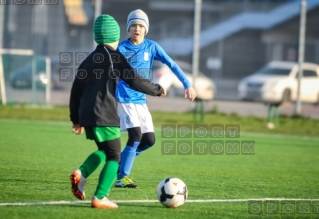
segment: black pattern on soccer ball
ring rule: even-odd
[[[161,190],[160,201],[163,202],[164,202],[168,199],[171,199],[175,196],[173,195],[166,194],[165,190],[165,186],[162,186]]]

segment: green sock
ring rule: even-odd
[[[279,114],[278,107],[276,107],[275,110],[274,114],[275,120],[275,125],[278,126],[278,120]]]
[[[89,156],[88,157],[81,166],[80,169],[83,176],[85,178],[89,177],[104,161],[105,163],[106,157],[106,156],[104,152],[99,150],[97,151],[96,151]]]
[[[113,161],[107,161],[104,166],[100,174],[99,178],[99,182],[96,190],[95,195],[97,198],[101,199],[108,194],[112,186],[115,181],[117,173],[118,167],[119,166],[117,162]]]
[[[268,117],[267,121],[269,124],[272,120],[272,106],[269,106],[268,111]]]

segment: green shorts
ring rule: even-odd
[[[97,142],[101,142],[113,140],[119,138],[121,134],[120,135],[120,131],[119,127],[100,126],[98,127],[85,127],[86,138],[92,140],[96,140]]]

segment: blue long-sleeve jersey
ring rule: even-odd
[[[148,39],[144,39],[142,43],[138,45],[132,44],[129,39],[120,43],[118,47],[118,51],[124,55],[131,66],[136,69],[139,74],[148,79],[152,79],[152,69],[153,61],[157,60],[167,65],[172,71],[176,75],[183,85],[185,89],[191,87],[191,84],[183,72],[180,68],[165,52],[156,42]],[[130,88],[123,80],[119,79],[116,92],[116,98],[117,102],[127,103],[144,104],[146,103],[146,94],[136,91]]]

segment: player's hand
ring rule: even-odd
[[[166,89],[163,88],[164,91],[161,96],[166,96],[167,94],[167,93]]]
[[[196,90],[195,92],[194,88],[190,87],[190,88],[185,89],[184,94],[185,98],[187,98],[191,101],[193,101],[196,97]]]
[[[83,133],[84,131],[84,127],[82,127],[78,124],[74,124],[72,128],[72,132],[76,134],[77,135],[79,135]]]

